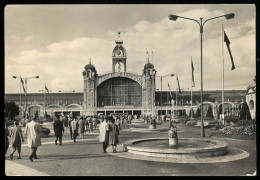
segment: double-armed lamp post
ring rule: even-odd
[[[203,28],[206,22],[211,20],[219,18],[224,17],[228,20],[234,18],[235,14],[233,13],[229,13],[231,14],[227,14],[211,18],[207,19],[203,22],[203,18],[200,18],[200,21],[195,19],[185,17],[174,15],[169,15],[169,20],[171,20],[175,21],[179,18],[190,20],[195,22],[199,25],[200,29],[201,39],[200,37],[201,47],[201,136],[204,137],[205,137],[205,133],[203,119],[203,71],[202,50],[203,41],[202,40]]]
[[[19,78],[20,80],[20,84],[23,79],[25,86],[24,85],[25,96],[26,100],[25,98],[25,118],[27,118],[27,81],[30,79],[34,78],[38,79],[39,77],[40,76],[35,76],[27,78],[25,77],[17,76],[13,76],[14,79]],[[21,95],[21,92],[20,93]]]
[[[160,77],[160,80],[161,80],[161,95],[160,95],[160,101],[161,101],[161,113],[160,113],[161,114],[161,118],[162,118],[162,81],[164,77],[172,76],[173,77],[175,74],[168,74],[168,75],[164,75],[164,76],[157,76]],[[169,103],[167,102],[167,103]],[[162,119],[161,120],[162,120]]]

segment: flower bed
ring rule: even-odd
[[[193,120],[189,120],[191,121],[187,121],[186,124],[188,126],[193,126],[197,125],[197,121]]]
[[[224,135],[225,134],[233,135],[231,134],[240,135],[252,135],[256,134],[256,125],[254,120],[240,120],[242,121],[238,121],[237,124],[231,125],[224,127],[222,131],[223,131]]]
[[[41,126],[40,138],[41,136],[42,138],[45,137],[49,137],[50,131],[50,130],[51,129],[47,128]]]

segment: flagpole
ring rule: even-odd
[[[20,76],[20,100],[19,104],[21,107],[21,73]],[[20,112],[20,106],[19,108],[19,114]],[[21,117],[21,116],[20,115],[20,117]]]
[[[176,91],[176,117],[178,117],[178,94],[177,96],[178,90],[177,92],[178,88],[178,84],[177,86]],[[176,75],[176,79],[177,81],[177,77]]]
[[[224,28],[222,23],[222,107],[223,121],[223,125],[225,125],[225,120],[224,109],[225,111],[224,102],[224,52],[223,45],[224,37],[223,39]]]
[[[192,76],[191,76],[191,111],[190,111],[191,112],[191,119],[193,119],[193,109],[192,109],[192,81],[193,81]],[[191,63],[192,63],[192,56],[191,56]],[[192,73],[194,73],[192,72]],[[192,75],[194,75],[192,74]],[[192,71],[193,71],[193,70]]]

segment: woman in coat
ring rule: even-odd
[[[29,158],[31,162],[33,162],[33,158],[36,159],[37,159],[37,157],[36,152],[39,146],[41,146],[41,140],[40,136],[41,126],[36,122],[37,118],[38,117],[34,117],[32,121],[30,123],[26,124],[25,131],[25,133],[27,137],[28,147],[30,147],[32,150],[32,152]]]
[[[78,132],[80,136],[81,140],[82,139],[84,138],[85,126],[84,122],[82,116],[78,122],[79,128],[78,127]]]
[[[110,117],[108,125],[109,125],[109,144],[112,145],[113,151],[113,153],[117,152],[116,149],[116,147],[119,141],[118,140],[119,129],[117,125],[116,126],[115,121],[113,117]]]
[[[93,128],[92,116],[91,118],[90,116],[89,120],[88,124],[89,123],[88,131],[89,129],[89,135],[92,134]]]
[[[20,122],[16,121],[14,122],[14,126],[11,131],[10,136],[11,137],[10,140],[12,148],[12,153],[10,154],[10,158],[13,159],[13,155],[17,148],[18,152],[18,159],[21,159],[21,145],[23,141],[24,143],[24,139],[23,137],[21,128],[17,125],[19,125],[19,123]]]
[[[8,128],[5,121],[5,153],[6,155],[9,145],[9,138],[8,140],[9,132]]]

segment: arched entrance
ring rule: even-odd
[[[129,78],[123,77],[116,77],[103,81],[97,88],[97,107],[112,106],[135,106],[139,107],[142,106],[142,89],[141,85],[137,82]]]

